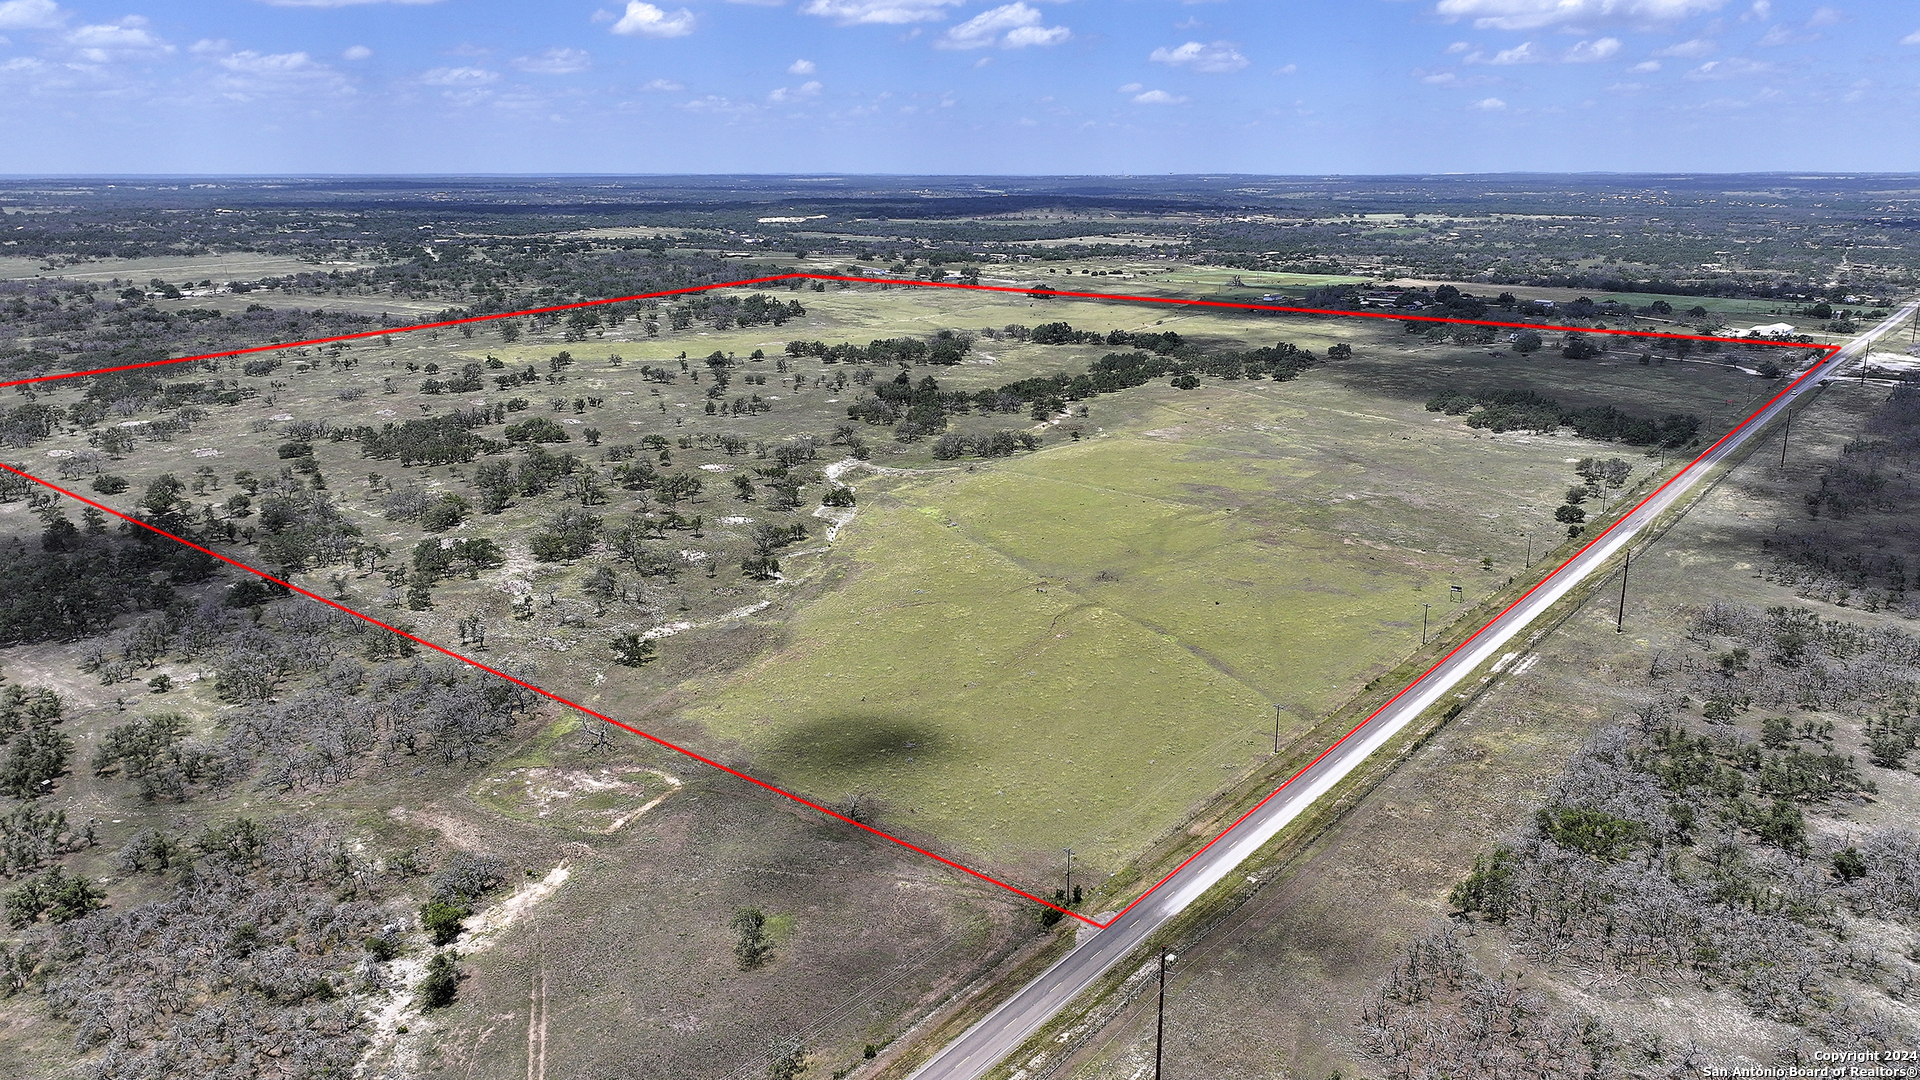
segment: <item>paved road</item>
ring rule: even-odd
[[[1290,782],[1107,928],[1095,932],[1083,926],[1078,946],[913,1074],[913,1080],[974,1080],[984,1075],[1075,996],[1252,855],[1284,827],[1476,668],[1493,658],[1549,608],[1631,542],[1659,514],[1682,500],[1690,489],[1777,414],[1865,349],[1875,338],[1912,318],[1920,302],[1915,300],[1823,362],[1768,407],[1685,470],[1600,538]]]

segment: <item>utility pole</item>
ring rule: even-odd
[[[1527,550],[1527,554],[1525,566],[1530,569],[1531,563],[1531,535],[1530,531],[1523,531],[1523,535],[1526,540]]]
[[[1423,612],[1422,643],[1423,646],[1427,643],[1428,615],[1430,606],[1428,603],[1422,602]]]
[[[1791,412],[1789,408],[1783,412],[1784,423],[1780,466],[1783,471],[1786,465],[1788,442],[1791,424]]]
[[[1621,578],[1621,588],[1616,626],[1616,633],[1623,633],[1624,613],[1624,604],[1626,596],[1627,578],[1630,567],[1631,552],[1629,547],[1623,554],[1623,562]]]
[[[1065,849],[1066,857],[1065,888],[1063,892],[1063,906],[1072,906],[1072,898],[1071,873],[1073,852],[1070,847]]]
[[[1158,1011],[1157,1016],[1154,1079],[1161,1080],[1162,1075],[1162,1055],[1164,1027],[1165,981],[1167,962],[1167,951],[1163,948],[1160,953],[1159,968]]]
[[[1277,757],[1280,734],[1281,714],[1282,708],[1277,702],[1274,706],[1275,716],[1275,721],[1273,751],[1273,755]]]

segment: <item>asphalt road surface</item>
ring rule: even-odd
[[[985,1074],[1099,976],[1137,949],[1148,937],[1257,852],[1271,838],[1474,670],[1493,658],[1584,579],[1597,572],[1662,512],[1678,503],[1719,464],[1779,413],[1862,353],[1874,339],[1913,318],[1920,302],[1915,300],[1820,363],[1771,404],[1678,475],[1603,535],[1287,784],[1105,929],[1081,928],[1081,941],[1073,950],[916,1071],[912,1080],[975,1080]]]

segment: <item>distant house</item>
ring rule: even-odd
[[[1775,323],[1751,327],[1747,330],[1729,329],[1723,331],[1724,336],[1746,338],[1764,338],[1783,339],[1792,335],[1796,329],[1793,324]]]

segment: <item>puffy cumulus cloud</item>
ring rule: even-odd
[[[1486,58],[1483,62],[1496,65],[1509,65],[1538,63],[1548,59],[1543,51],[1532,42],[1525,42],[1518,46],[1498,52],[1490,58]],[[1469,57],[1469,62],[1473,62],[1477,57]]]
[[[139,16],[126,16],[112,23],[81,26],[65,35],[65,42],[82,61],[99,64],[122,60],[152,57],[172,53],[173,47],[147,30],[149,21]]]
[[[1497,97],[1490,97],[1473,102],[1471,107],[1477,110],[1491,112],[1502,111],[1507,108],[1507,103]]]
[[[1122,88],[1122,93],[1132,93],[1131,100],[1133,104],[1155,106],[1177,105],[1188,101],[1187,97],[1174,95],[1166,91],[1158,89],[1144,90],[1136,93],[1132,92],[1140,89],[1137,83]]]
[[[1208,44],[1190,41],[1173,48],[1156,48],[1149,56],[1150,61],[1204,73],[1232,73],[1247,67],[1250,62],[1231,42],[1219,41]]]
[[[0,5],[0,30],[33,30],[56,29],[64,24],[68,16],[53,0],[4,0]]]
[[[1920,46],[1920,30],[1917,30],[1900,39],[1900,44],[1910,46]]]
[[[1656,72],[1662,69],[1661,63],[1657,60],[1649,59],[1634,65],[1627,70],[1633,73],[1647,73]]]
[[[842,25],[880,24],[885,25],[899,25],[940,20],[945,17],[945,9],[959,4],[962,0],[809,0],[799,9],[805,14],[832,19]]]
[[[974,49],[997,45],[1004,49],[1056,45],[1071,39],[1071,31],[1066,27],[1044,27],[1042,13],[1021,1],[987,10],[948,30],[936,43],[938,47],[950,49]]]
[[[641,0],[629,0],[623,14],[611,27],[611,32],[622,35],[661,38],[675,38],[691,34],[695,30],[696,18],[689,9],[683,8],[670,12]]]
[[[590,54],[584,50],[554,46],[536,55],[515,58],[511,62],[516,69],[534,74],[563,75],[587,71],[592,67]]]
[[[1581,41],[1577,43],[1566,52],[1563,58],[1568,63],[1585,63],[1602,61],[1610,58],[1619,52],[1623,44],[1616,38],[1605,37],[1592,41]]]
[[[421,75],[417,81],[423,85],[453,88],[471,88],[489,85],[499,80],[500,74],[486,68],[464,67],[442,67],[431,69]]]
[[[1595,25],[1605,23],[1654,23],[1669,22],[1720,9],[1727,0],[1439,0],[1435,12],[1449,21],[1469,19],[1482,29],[1525,30],[1567,25]]]
[[[655,92],[675,92],[685,89],[684,85],[676,81],[665,78],[655,78],[642,85],[641,90]]]
[[[773,104],[795,104],[818,97],[823,89],[823,84],[818,81],[809,81],[796,88],[781,87],[768,94],[767,100]]]
[[[342,52],[343,59],[354,61],[364,60],[373,56],[373,50],[363,45],[352,45]]]
[[[789,74],[800,76],[811,76],[817,72],[817,66],[813,61],[805,59],[798,59],[791,64],[787,70]]]

